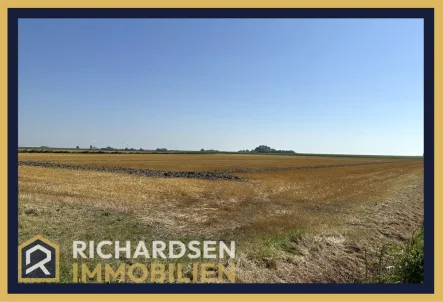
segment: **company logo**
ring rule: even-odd
[[[18,278],[19,282],[24,283],[59,282],[59,265],[60,259],[59,250],[59,246],[39,235],[37,235],[19,246],[18,251]]]

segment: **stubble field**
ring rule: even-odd
[[[423,161],[408,159],[249,155],[133,154],[19,154],[19,162],[31,161],[61,163],[68,166],[61,167],[19,165],[19,241],[24,242],[38,233],[60,244],[62,254],[69,254],[73,240],[180,240],[184,242],[191,240],[235,240],[237,248],[236,258],[232,261],[236,267],[237,282],[365,282],[368,278],[367,258],[375,254],[383,244],[403,242],[421,225],[423,217]],[[103,171],[71,169],[69,165],[93,167],[116,167],[173,171],[227,171],[240,179],[199,179],[191,177],[156,177]],[[71,282],[70,262],[62,259],[62,282]],[[114,259],[115,265],[124,260]]]

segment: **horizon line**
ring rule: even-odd
[[[377,154],[355,153],[316,153],[298,152],[291,150],[282,150],[285,151],[292,151],[295,153],[283,153],[281,154],[308,155],[325,155],[323,156],[331,155],[354,156],[390,156],[413,157],[424,157],[424,153],[421,155],[390,154]],[[238,153],[243,154],[247,153],[266,154],[279,154],[277,153],[270,153],[252,152],[253,148],[248,152],[238,152],[241,150],[234,151],[211,149],[203,149],[206,151],[202,151],[195,149],[171,149],[163,148],[167,150],[166,152],[202,152],[200,153],[212,151],[212,153]],[[54,147],[46,146],[42,145],[37,147],[29,146],[18,146],[18,148],[27,149],[52,149],[67,150],[102,151],[106,151],[106,147],[101,148],[97,147],[92,149],[88,148],[81,148],[77,149],[76,147]],[[144,152],[150,151],[157,152],[156,149],[134,148],[135,147],[130,148],[119,148],[107,149],[110,150],[121,151]],[[157,149],[163,149],[162,147]]]

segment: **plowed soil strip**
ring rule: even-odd
[[[207,179],[214,180],[218,179],[233,180],[245,180],[237,176],[232,175],[232,173],[246,173],[265,172],[276,171],[295,170],[314,169],[340,167],[358,166],[380,164],[389,162],[377,162],[357,163],[322,165],[300,166],[295,166],[279,168],[242,169],[202,171],[170,171],[132,168],[114,167],[97,167],[82,165],[77,165],[63,164],[47,161],[19,161],[18,166],[34,166],[52,168],[56,168],[76,170],[85,170],[103,172],[110,172],[134,174],[135,175],[151,177],[176,178],[186,178]]]

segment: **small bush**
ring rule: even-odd
[[[395,267],[394,274],[393,273],[394,280],[398,280],[398,282],[407,283],[422,283],[424,279],[424,237],[423,228],[420,228],[415,236],[411,240],[406,247],[404,253]]]
[[[366,260],[366,277],[364,282],[391,283],[423,283],[424,279],[424,230],[422,226],[413,234],[411,238],[406,244],[386,245],[373,257],[373,261]]]

